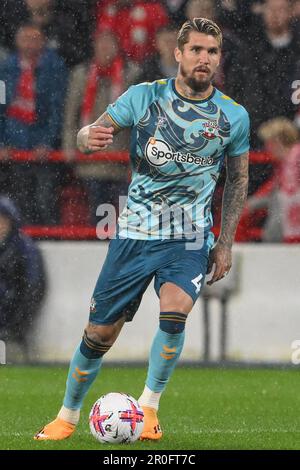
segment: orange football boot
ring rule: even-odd
[[[161,430],[157,415],[157,411],[153,408],[144,406],[142,406],[142,409],[144,413],[144,426],[143,431],[139,439],[142,440],[158,440],[162,438],[162,430]]]
[[[62,440],[67,438],[71,436],[75,430],[76,426],[61,419],[57,417],[56,419],[48,424],[38,432],[35,434],[34,439],[37,440]]]

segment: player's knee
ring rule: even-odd
[[[91,325],[89,324],[85,330],[80,348],[82,353],[87,357],[92,358],[97,358],[101,357],[110,349],[113,344],[115,340],[115,330],[112,325],[105,326],[101,325]]]
[[[185,328],[186,318],[187,320],[187,315],[183,313],[175,312],[161,312],[160,315],[159,321],[160,329],[165,332],[171,334],[178,334],[183,332]]]
[[[114,334],[113,326],[111,325],[106,326],[100,325],[90,325],[90,324],[86,327],[85,332],[88,338],[92,341],[97,343],[108,344],[112,345],[114,341],[113,338],[114,338]]]

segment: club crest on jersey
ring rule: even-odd
[[[154,124],[156,124],[158,128],[165,128],[167,124],[167,118],[163,117],[164,116],[159,116],[157,122]]]
[[[203,123],[204,132],[202,132],[202,136],[208,140],[212,140],[218,137],[218,133],[219,127],[215,121],[209,121],[205,123]]]
[[[95,313],[96,311],[96,299],[95,301],[94,296],[91,300],[90,305],[90,313]]]

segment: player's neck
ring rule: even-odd
[[[189,87],[180,76],[177,76],[175,80],[175,87],[179,94],[189,99],[202,100],[207,98],[212,94],[214,86],[211,83],[208,87],[208,88],[202,91],[196,91]]]

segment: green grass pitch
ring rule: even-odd
[[[55,416],[60,406],[63,395],[67,371],[66,367],[26,367],[0,366],[0,449],[75,449],[122,450],[144,449],[148,450],[239,449],[300,449],[300,395],[299,391],[300,377],[298,370],[250,369],[221,369],[177,368],[161,401],[160,420],[165,435],[160,442],[138,442],[134,444],[114,446],[102,445],[95,440],[90,433],[88,423],[88,414],[93,403],[99,396],[110,391],[123,391],[138,397],[143,387],[146,372],[144,368],[120,368],[104,367],[86,398],[77,432],[70,439],[59,442],[37,442],[32,439],[33,434]]]

